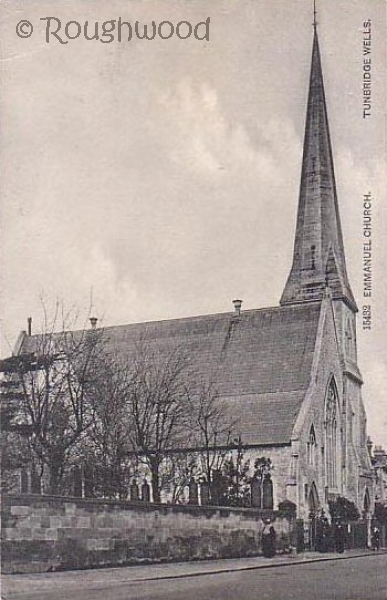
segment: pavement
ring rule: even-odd
[[[47,573],[15,574],[2,576],[2,586],[3,600],[9,594],[29,591],[32,586],[43,591],[54,588],[66,588],[70,593],[72,588],[76,589],[80,585],[87,586],[88,582],[98,588],[106,581],[120,583],[136,582],[179,578],[258,569],[265,569],[291,565],[298,565],[315,562],[350,559],[383,554],[387,555],[387,549],[383,549],[377,552],[363,549],[347,550],[342,554],[331,552],[323,554],[315,552],[308,552],[279,555],[269,559],[261,556],[248,558],[213,560],[156,564],[125,567],[107,568]]]
[[[125,572],[125,579],[132,581],[141,581],[187,577],[237,571],[250,570],[262,568],[272,568],[297,564],[302,564],[321,561],[325,561],[360,557],[372,555],[376,555],[374,551],[363,549],[356,549],[354,550],[348,550],[341,554],[333,552],[326,553],[308,552],[278,555],[272,558],[266,558],[262,556],[246,558],[196,561],[145,565],[128,567],[124,568]],[[387,554],[387,549],[379,551],[379,554],[383,553]]]

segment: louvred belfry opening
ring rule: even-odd
[[[314,34],[305,131],[300,191],[292,267],[280,303],[282,305],[321,299],[328,284],[334,299],[343,299],[354,311],[358,310],[349,284],[346,268],[343,241],[337,199],[332,151],[330,138],[317,30],[315,25]]]

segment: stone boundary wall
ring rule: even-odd
[[[278,549],[283,551],[289,546],[293,528],[293,522],[277,511],[237,508],[167,505],[150,503],[27,495],[4,496],[2,500],[2,569],[4,573],[20,573],[139,564],[147,562],[178,561],[251,556],[259,554],[261,549],[261,537],[265,519],[271,518],[277,533]]]

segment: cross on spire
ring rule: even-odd
[[[317,27],[317,23],[316,16],[317,18],[316,4],[316,0],[313,0],[313,25],[315,32]]]

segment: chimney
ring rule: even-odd
[[[95,330],[97,326],[98,318],[94,317],[90,317],[90,322],[92,331],[93,330]]]
[[[27,328],[27,332],[28,336],[31,336],[32,334],[32,317],[28,317],[27,321],[28,325]]]
[[[233,301],[234,309],[234,313],[236,316],[240,316],[241,312],[242,300],[238,299],[234,300]]]

